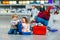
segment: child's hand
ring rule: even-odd
[[[35,20],[31,20],[31,23],[36,23]]]
[[[31,20],[35,21],[35,19],[31,18],[30,21],[33,21]]]
[[[14,28],[17,28],[15,25]]]
[[[26,31],[29,32],[29,30]]]
[[[25,30],[28,32],[30,32],[30,30]]]
[[[14,22],[12,22],[11,25],[16,25],[16,23]]]

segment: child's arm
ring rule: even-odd
[[[40,10],[36,9],[36,13],[38,14],[35,15],[38,15],[39,11]]]
[[[17,24],[16,21],[11,21],[10,24],[12,25],[16,25]]]
[[[16,28],[16,25],[15,25],[11,22],[10,21],[11,28]]]

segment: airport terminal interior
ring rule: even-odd
[[[60,0],[0,0],[0,40],[60,40]],[[31,16],[32,12],[31,14],[32,6],[36,7],[40,12],[40,8],[39,10],[41,4],[43,4],[46,10],[48,10],[46,9],[50,6],[51,6],[55,7],[51,10],[50,11],[50,18],[48,22],[49,27],[53,29],[57,29],[59,31],[53,32],[52,32],[48,30],[47,29],[47,25],[46,28],[46,33],[42,35],[43,34],[39,35],[41,34],[37,34],[35,35],[34,33],[29,35],[25,34],[27,35],[25,35],[21,34],[23,35],[18,34],[14,35],[16,34],[8,34],[8,30],[9,31],[11,27],[10,23],[12,19],[12,15],[16,14],[17,15],[18,15],[20,20],[21,19],[24,17],[27,17],[29,24],[31,24],[30,21],[31,17],[32,18]],[[33,29],[32,33],[34,31]],[[34,14],[33,13],[33,15],[34,15]],[[40,25],[41,25],[41,24],[40,23]],[[26,25],[25,24],[25,26],[26,26]],[[45,30],[45,29],[44,28],[44,30]],[[41,31],[42,31],[42,30],[41,29]]]

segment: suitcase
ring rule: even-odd
[[[46,26],[33,26],[32,31],[33,29],[33,34],[38,35],[46,35]]]

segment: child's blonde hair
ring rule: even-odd
[[[12,17],[12,18],[16,18],[14,17],[18,18],[18,15],[17,14],[13,14]]]

